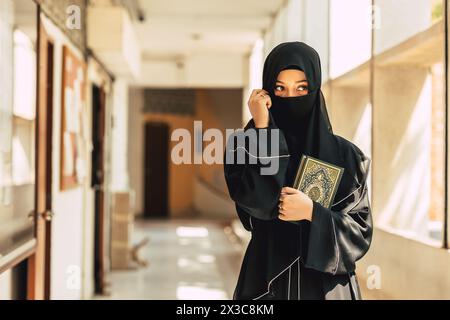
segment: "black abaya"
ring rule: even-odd
[[[252,119],[243,130],[230,137],[226,148],[224,170],[230,196],[235,202],[237,213],[243,225],[253,235],[246,251],[233,299],[362,299],[355,273],[355,263],[368,252],[372,237],[372,219],[366,181],[371,160],[353,143],[333,133],[321,89],[321,75],[319,55],[314,49],[299,41],[282,43],[273,49],[266,59],[263,74],[263,88],[269,92],[273,104],[269,112],[269,127],[256,129]],[[313,200],[312,221],[294,221],[288,222],[278,219],[278,203],[282,187],[292,185],[302,154],[309,155],[344,168],[344,172],[331,208],[326,208]],[[283,99],[274,95],[275,82],[280,71],[292,67],[303,70],[308,79],[308,96]],[[263,175],[260,170],[268,165],[266,159],[278,160],[279,168],[275,174]],[[256,141],[244,140],[244,145],[239,144],[239,135],[243,135],[253,129],[258,137]],[[262,133],[269,136],[266,154],[262,158],[259,148]],[[269,143],[277,131],[279,147],[274,151]],[[236,163],[238,152],[244,152],[246,163]],[[311,111],[298,117],[298,108],[311,107]],[[250,157],[258,159],[256,163],[249,162]]]

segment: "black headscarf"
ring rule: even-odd
[[[316,50],[301,41],[283,42],[273,48],[265,60],[263,72],[263,89],[269,92],[272,102],[272,106],[269,110],[271,115],[271,119],[284,133],[290,152],[293,166],[288,171],[286,185],[291,185],[293,178],[292,170],[296,170],[301,155],[306,154],[339,166],[345,168],[347,162],[341,157],[339,147],[333,132],[321,87],[322,78],[320,57]],[[276,96],[274,91],[279,73],[286,69],[298,69],[304,71],[308,84],[308,94],[296,97],[284,97]],[[355,173],[349,168],[343,172],[347,177],[345,181],[340,183],[357,184]],[[354,187],[348,185],[340,189],[348,190]],[[337,193],[336,198],[340,197]]]

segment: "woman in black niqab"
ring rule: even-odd
[[[263,87],[269,94],[272,104],[269,110],[269,124],[267,128],[257,128],[252,118],[242,131],[230,137],[226,147],[224,170],[229,193],[235,204],[238,215],[244,227],[251,232],[252,237],[244,257],[233,299],[362,299],[355,273],[355,263],[368,251],[372,236],[372,219],[366,181],[369,169],[370,159],[353,143],[333,133],[321,88],[321,67],[319,55],[314,49],[302,42],[294,41],[279,44],[269,54],[265,60],[263,74]],[[279,202],[282,187],[292,186],[302,153],[345,168],[332,207],[326,208],[313,200],[312,220],[286,221],[279,219]],[[269,136],[268,143],[274,131],[279,130],[279,147],[276,152],[267,146],[270,154],[263,156],[265,160],[272,157],[279,162],[279,169],[274,175],[262,175],[260,169],[268,164],[261,162],[259,155],[252,154],[252,143],[261,143],[238,139],[239,134],[243,134],[248,130],[254,130],[259,140],[264,131]],[[275,94],[276,81],[280,72],[287,69],[297,69],[303,71],[308,81],[308,94],[301,96],[282,97]],[[246,163],[237,163],[236,156],[239,149],[246,151]],[[250,163],[249,157],[258,158],[257,163]],[[239,146],[238,141],[245,141],[245,146]]]

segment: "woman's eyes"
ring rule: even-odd
[[[276,86],[275,89],[277,91],[282,91],[283,89],[283,87],[281,86]]]
[[[296,89],[302,91],[307,90],[307,86],[302,85],[300,86]],[[284,87],[282,86],[276,86],[275,89],[277,91],[283,91],[284,89]],[[278,89],[279,88],[281,89]]]

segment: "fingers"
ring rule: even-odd
[[[269,96],[269,94],[266,90],[262,89],[254,89],[252,92],[250,97],[253,98],[257,97],[260,98],[265,98]]]
[[[292,202],[295,199],[292,197],[300,192],[296,189],[286,187],[282,189],[285,192],[282,192],[279,198],[279,202],[278,206],[280,215],[281,214],[285,214],[289,212],[287,211],[291,208]]]
[[[281,202],[287,203],[290,202],[291,198],[292,197],[296,194],[290,194],[284,193],[280,195],[279,200]]]
[[[266,107],[267,108],[269,109],[272,105],[271,99],[268,92],[266,90],[262,89],[254,89],[251,94],[249,101],[262,101]]]
[[[267,95],[265,97],[266,101],[266,105],[268,109],[270,109],[272,105],[272,102],[270,97],[267,92]]]
[[[282,194],[297,194],[301,192],[297,189],[289,187],[283,187],[281,191]]]
[[[262,89],[255,89],[253,90],[252,91],[252,95],[255,95],[259,93],[265,91]]]
[[[278,204],[279,212],[280,213],[285,214],[287,213],[289,208],[290,208],[290,205],[288,203],[284,202],[279,201],[281,202]]]

